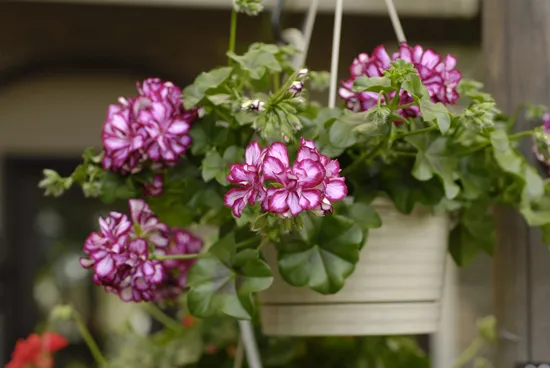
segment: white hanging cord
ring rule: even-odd
[[[338,83],[338,67],[340,48],[341,30],[342,26],[343,6],[343,0],[336,0],[336,4],[334,24],[333,35],[333,39],[330,76],[331,78],[330,82],[329,97],[328,107],[333,109],[336,105],[336,98]]]
[[[395,7],[393,0],[385,0],[393,28],[399,43],[404,42],[406,42],[406,38],[403,29],[402,25]]]
[[[244,348],[249,368],[262,368],[262,366],[259,351],[251,322],[247,320],[240,320],[238,321],[241,334],[241,338]]]
[[[300,68],[305,65],[312,35],[315,23],[318,8],[319,0],[311,0],[310,6],[307,14],[304,28],[303,33],[304,37],[303,42],[303,46],[302,51],[297,58],[295,68]]]

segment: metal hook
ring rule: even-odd
[[[273,34],[276,42],[281,44],[286,43],[282,37],[281,24],[282,13],[285,5],[285,0],[277,0],[276,5],[272,12],[271,17],[271,21]]]

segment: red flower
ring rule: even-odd
[[[30,334],[26,340],[21,339],[17,341],[14,351],[12,353],[12,360],[4,368],[53,368],[53,359],[51,355],[55,352],[64,348],[68,345],[67,340],[62,336],[58,334],[50,332],[46,332],[41,336],[34,334]]]

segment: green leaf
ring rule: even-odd
[[[383,91],[390,92],[395,89],[391,86],[391,81],[385,77],[369,77],[365,75],[362,75],[355,80],[353,84],[353,91],[358,92],[378,92]]]
[[[363,237],[362,229],[350,219],[339,216],[318,217],[310,215],[304,215],[304,228],[300,233],[299,237],[283,240],[278,246],[278,264],[282,277],[290,284],[294,286],[307,286],[323,294],[334,294],[343,287],[345,280],[354,270],[359,257],[359,251]]]
[[[495,225],[490,206],[490,200],[483,200],[475,202],[462,211],[459,224],[451,233],[449,250],[457,265],[462,266],[467,264],[471,261],[481,252],[492,255],[496,241]]]
[[[445,106],[441,102],[435,103],[431,102],[428,98],[424,98],[419,101],[420,108],[422,115],[422,119],[427,122],[434,121],[438,124],[439,129],[442,134],[446,133],[450,127],[451,120],[449,112]]]
[[[381,177],[381,186],[389,196],[396,207],[399,211],[406,214],[410,214],[418,203],[427,206],[436,206],[444,195],[444,191],[441,182],[435,178],[425,181],[420,181],[411,175],[409,167],[395,167],[391,170],[383,170]]]
[[[500,129],[490,132],[490,141],[493,148],[493,154],[498,164],[504,171],[517,176],[522,176],[522,169],[523,159],[511,146],[507,135],[505,131]]]
[[[259,258],[258,250],[246,249],[237,254],[234,234],[229,234],[213,246],[208,253],[194,264],[189,273],[187,283],[190,288],[187,297],[188,306],[190,313],[199,318],[204,318],[224,314],[240,319],[251,319],[254,313],[254,306],[252,294],[266,289],[271,285],[273,278],[268,265]]]
[[[118,199],[126,199],[138,196],[138,194],[136,189],[133,185],[130,177],[128,180],[124,180],[124,178],[114,173],[110,172],[105,172],[101,180],[101,194],[100,199],[105,203],[111,203]]]
[[[403,81],[402,87],[405,91],[409,92],[413,97],[417,97],[414,99],[418,101],[430,97],[429,92],[422,82],[418,74],[409,74],[404,82]]]
[[[412,173],[415,178],[422,181],[430,180],[435,173],[443,182],[446,198],[453,199],[458,195],[460,188],[455,182],[454,177],[458,162],[456,157],[452,153],[448,151],[446,138],[442,137],[434,138],[427,134],[422,135],[410,136],[405,139],[419,150],[418,151]]]
[[[223,159],[217,151],[213,150],[208,152],[202,162],[202,177],[205,182],[208,182],[215,178],[220,184],[224,185],[228,185],[227,179],[225,177],[227,174],[226,169],[227,167]]]
[[[479,152],[479,153],[466,156],[460,159],[459,164],[460,179],[462,186],[462,195],[467,199],[473,200],[485,195],[486,195],[487,189],[491,187],[495,178],[494,172],[486,170],[490,165],[494,165],[494,160],[488,161],[485,152]]]
[[[228,57],[240,64],[242,69],[248,72],[251,79],[260,80],[264,75],[267,69],[278,72],[282,71],[281,65],[273,53],[260,49],[254,49],[241,56],[237,55],[231,51],[227,53]]]
[[[352,126],[338,120],[337,120],[330,126],[329,133],[329,138],[330,142],[334,147],[339,148],[345,148],[349,147],[353,145],[357,142],[357,139]]]
[[[220,105],[228,103],[232,102],[231,101],[231,95],[227,94],[217,94],[213,95],[207,96],[208,100],[213,104],[217,106]]]
[[[542,237],[542,242],[548,246],[550,247],[550,223],[542,226],[541,225]]]
[[[234,69],[230,67],[223,67],[221,68],[215,69],[209,72],[203,72],[197,77],[192,85],[190,85],[183,90],[183,101],[185,109],[191,109],[200,103],[204,98],[208,90],[212,89],[217,87],[228,79]]]

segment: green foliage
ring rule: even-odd
[[[158,169],[148,161],[139,174],[125,175],[105,171],[101,166],[102,156],[88,149],[73,174],[65,178],[48,169],[39,185],[48,195],[59,196],[75,184],[80,185],[87,197],[98,197],[106,203],[144,196],[144,187],[156,175],[162,175],[164,182],[163,195],[146,199],[161,221],[171,226],[209,225],[219,230],[219,240],[194,265],[189,273],[187,301],[189,309],[195,316],[208,317],[223,314],[247,320],[254,316],[254,294],[269,287],[272,280],[271,270],[261,258],[260,248],[268,243],[277,246],[279,272],[290,285],[309,287],[323,294],[337,293],[355,268],[361,248],[368,242],[369,230],[383,225],[371,203],[380,194],[389,197],[400,212],[410,214],[418,204],[446,212],[458,221],[451,234],[449,250],[458,265],[465,265],[481,252],[491,254],[495,243],[493,206],[505,205],[519,210],[529,225],[542,227],[544,241],[550,241],[550,185],[520,152],[519,139],[533,135],[539,156],[550,162],[550,139],[543,129],[513,134],[516,117],[506,117],[479,82],[463,80],[459,87],[467,107],[459,112],[450,111],[441,103],[434,104],[414,65],[398,58],[380,77],[361,76],[354,81],[353,91],[379,94],[377,103],[367,111],[356,113],[339,108],[326,108],[312,101],[302,84],[313,89],[325,89],[330,75],[325,72],[309,72],[294,69],[291,57],[299,51],[290,46],[254,43],[244,53],[236,52],[232,37],[227,66],[217,67],[201,74],[183,90],[183,104],[186,109],[199,107],[204,116],[193,124],[190,133],[193,144],[176,166]],[[300,137],[314,141],[321,154],[338,160],[350,194],[347,200],[334,205],[334,213],[317,217],[310,211],[289,219],[265,213],[260,204],[247,207],[240,218],[235,218],[224,204],[224,195],[230,190],[227,176],[231,164],[244,162],[245,148],[255,140],[263,147],[275,141],[286,142],[291,157],[295,157]],[[234,0],[231,33],[233,38],[238,12],[256,15],[262,8],[260,0]],[[354,349],[390,351],[398,340],[385,339]],[[360,366],[399,366],[405,364],[388,352],[385,360],[368,360]],[[546,110],[537,106],[528,106],[528,117],[540,120]],[[302,354],[306,344],[285,355]],[[411,348],[410,368],[417,356]],[[411,118],[410,108],[421,113]]]
[[[259,14],[263,9],[262,0],[234,0],[234,7],[235,11],[242,13],[246,13],[248,15],[254,16]]]
[[[350,209],[354,217],[346,217],[339,215],[320,217],[309,215],[304,217],[304,227],[299,233],[285,237],[277,244],[279,269],[283,278],[290,284],[294,286],[308,286],[314,290],[324,294],[334,294],[343,287],[346,278],[352,273],[359,258],[359,252],[365,237],[363,231],[368,231],[369,228],[379,226],[380,222],[373,210],[360,204]]]
[[[269,266],[259,258],[258,250],[248,249],[239,251],[239,246],[235,241],[234,234],[229,234],[215,244],[205,256],[200,258],[190,271],[187,282],[190,290],[187,296],[188,308],[193,315],[203,318],[224,314],[240,319],[251,319],[254,312],[254,304],[252,293],[264,290],[270,286],[273,278]]]

